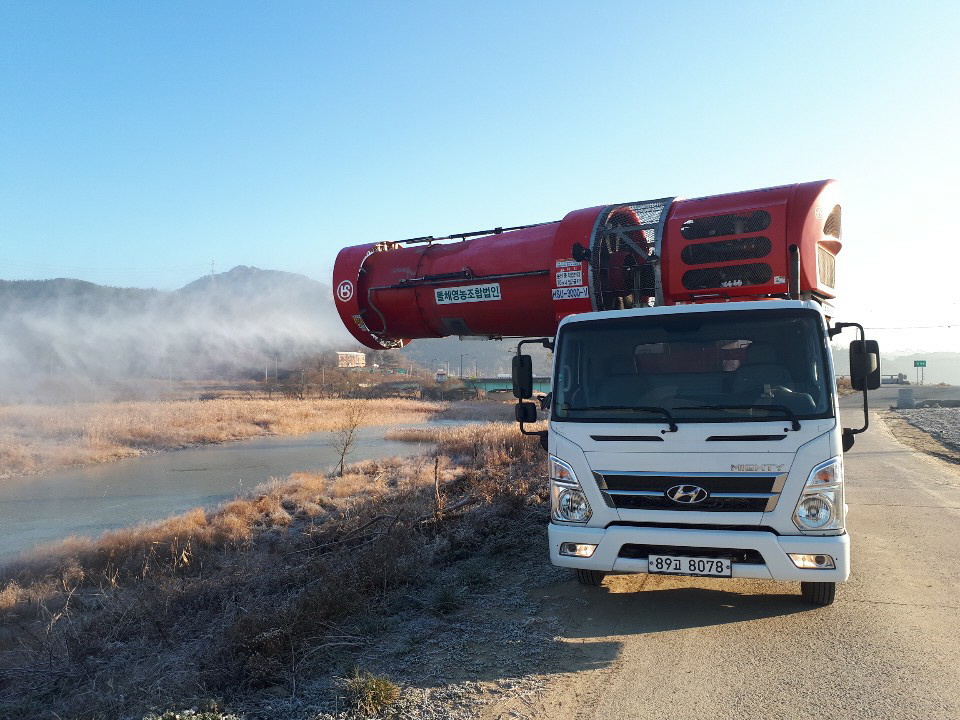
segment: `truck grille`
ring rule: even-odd
[[[705,547],[674,546],[643,544],[625,544],[620,548],[619,557],[634,559],[647,559],[649,555],[688,556],[714,558],[730,558],[734,563],[755,564],[766,564],[762,555],[759,551],[752,549]]]
[[[769,512],[775,508],[786,479],[786,473],[687,474],[681,475],[640,472],[595,474],[594,478],[608,505],[615,508],[631,510],[654,510],[684,512]],[[696,502],[682,502],[671,498],[669,492],[678,486],[701,489],[706,496]]]

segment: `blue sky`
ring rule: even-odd
[[[840,316],[876,327],[933,326],[923,330],[874,332],[888,349],[960,350],[960,241],[951,221],[960,195],[960,146],[955,123],[960,114],[960,11],[957,3],[541,2],[231,2],[97,3],[8,0],[0,4],[0,279],[75,277],[103,284],[173,289],[209,272],[241,264],[299,272],[327,282],[337,250],[344,245],[558,219],[575,208],[671,195],[697,196],[831,177],[844,183],[844,249],[838,259]]]

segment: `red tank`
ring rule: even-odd
[[[825,298],[834,297],[834,258],[841,248],[839,186],[829,180],[687,200],[668,198],[572,211],[559,222],[479,233],[345,247],[337,256],[333,276],[335,303],[346,327],[362,344],[375,349],[401,346],[413,338],[450,336],[521,337],[553,335],[561,318],[573,313],[653,305],[785,297],[790,293]]]

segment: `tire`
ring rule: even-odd
[[[600,586],[606,573],[597,570],[583,569],[576,569],[576,577],[578,582],[583,585],[592,587],[596,587]]]
[[[833,604],[836,593],[836,582],[801,582],[801,592],[804,600],[809,603],[816,605],[825,606]]]

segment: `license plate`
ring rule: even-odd
[[[708,558],[702,557],[680,556],[648,555],[648,573],[663,574],[720,577],[732,577],[732,561],[728,558]]]

